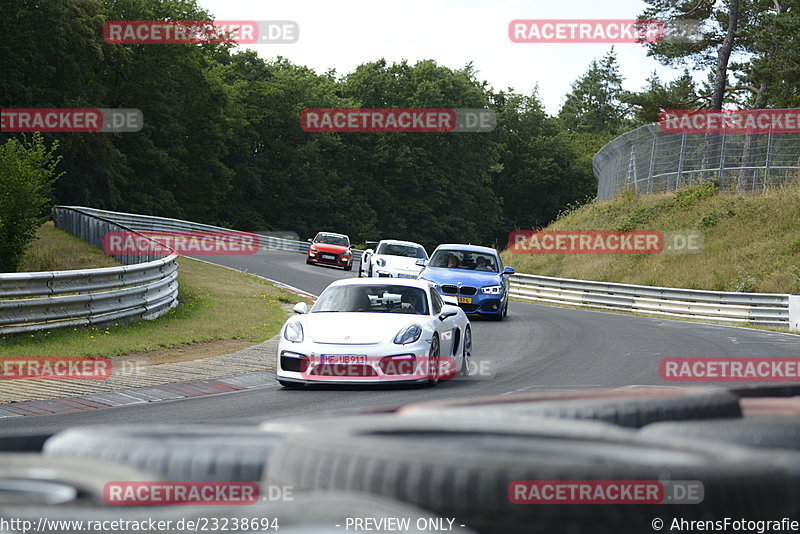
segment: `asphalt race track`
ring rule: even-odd
[[[9,418],[2,422],[3,433],[49,432],[80,424],[182,422],[255,423],[270,418],[389,407],[420,400],[594,387],[703,385],[699,383],[667,383],[658,376],[659,360],[668,356],[800,356],[800,336],[738,328],[697,324],[687,322],[571,309],[512,302],[505,322],[473,320],[474,360],[483,363],[483,370],[494,370],[494,376],[450,380],[435,387],[397,388],[339,388],[284,390],[272,380],[257,389],[156,403],[52,415]],[[203,259],[247,271],[289,284],[317,295],[334,279],[356,276],[357,263],[351,272],[305,264],[303,255],[285,252],[263,251],[254,256],[208,256]]]

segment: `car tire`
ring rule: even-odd
[[[726,445],[703,447],[694,442],[671,440],[658,444],[637,442],[634,432],[595,422],[541,420],[535,425],[518,425],[513,418],[462,420],[384,417],[384,425],[362,416],[363,423],[331,420],[305,432],[289,433],[275,449],[269,483],[292,486],[298,490],[363,491],[417,505],[486,533],[528,532],[535,523],[537,531],[551,533],[642,532],[649,529],[654,517],[661,517],[668,525],[673,517],[695,520],[733,516],[766,518],[783,517],[798,511],[797,486],[800,476],[792,465],[798,455],[786,454],[779,458]],[[705,498],[701,504],[605,504],[591,507],[584,504],[514,504],[510,496],[513,482],[534,480],[549,481],[571,480],[630,481],[685,480],[702,482]]]
[[[612,391],[604,392],[575,392],[558,395],[545,393],[495,397],[487,397],[473,401],[447,401],[410,404],[397,410],[399,414],[412,416],[427,415],[450,418],[503,415],[508,414],[527,420],[543,418],[576,419],[602,421],[625,427],[639,428],[652,423],[670,421],[702,420],[720,418],[741,418],[742,412],[736,395],[725,390],[693,391],[657,389],[651,392],[643,391],[630,395]]]
[[[353,266],[352,267],[352,263],[350,264],[345,266],[344,269],[346,271],[351,271]]]
[[[460,376],[469,376],[470,372],[470,366],[472,359],[472,338],[471,329],[468,324],[464,332],[462,355],[462,367],[459,372]]]
[[[440,347],[440,342],[437,334],[434,334],[431,341],[431,347],[429,351],[428,364],[428,384],[431,386],[435,386],[439,383]]]
[[[314,263],[312,260],[308,259],[306,259],[306,264],[311,265],[315,264]]]
[[[44,444],[44,453],[48,456],[94,458],[114,461],[156,473],[170,480],[183,481],[250,481],[259,480],[263,477],[269,453],[279,438],[276,434],[263,432],[254,426],[236,425],[192,425],[178,426],[165,424],[145,426],[94,426],[74,428],[58,433]]]

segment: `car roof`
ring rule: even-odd
[[[334,281],[328,287],[338,286],[359,285],[385,285],[402,286],[422,289],[427,290],[431,285],[431,283],[425,280],[396,278],[347,278]]]
[[[390,239],[382,240],[378,244],[394,244],[412,246],[418,247],[424,249],[424,247],[418,243],[407,241],[398,240]]]
[[[445,250],[464,251],[480,253],[497,255],[498,251],[493,248],[475,245],[467,244],[442,244],[437,247],[435,251],[441,250]]]

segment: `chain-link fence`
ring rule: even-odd
[[[593,159],[594,174],[598,181],[598,200],[609,200],[626,191],[642,194],[670,191],[704,180],[718,178],[720,190],[760,191],[769,187],[785,185],[800,177],[800,132],[784,133],[765,132],[753,133],[665,133],[655,124],[648,124],[617,137],[602,148]]]

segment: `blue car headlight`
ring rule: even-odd
[[[304,334],[302,326],[298,321],[293,321],[286,324],[284,331],[284,338],[288,341],[297,343],[302,342],[304,338]]]
[[[420,337],[422,333],[422,329],[421,325],[417,324],[413,324],[401,330],[394,338],[394,343],[403,345],[416,342]]]
[[[381,258],[379,258],[376,262],[376,263],[379,267],[383,267],[387,264],[386,263],[385,259]]]
[[[489,294],[498,295],[503,293],[503,286],[497,285],[495,286],[490,286],[484,287],[480,290],[485,294]]]

